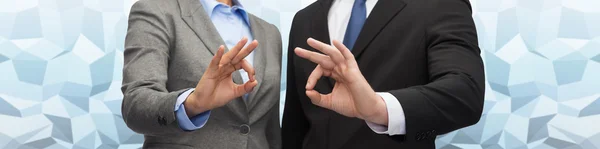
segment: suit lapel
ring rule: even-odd
[[[220,45],[226,45],[213,24],[210,18],[198,0],[179,0],[179,4],[181,11],[181,16],[184,21],[195,33],[210,52],[214,55],[217,51]],[[239,98],[232,101],[227,105],[231,110],[239,116],[243,118],[247,119],[247,111],[246,106],[243,99]],[[235,71],[232,75],[233,81],[238,84],[244,83],[243,82],[241,75],[239,71]],[[227,46],[225,51],[228,51]]]
[[[333,0],[319,0],[321,9],[319,9],[318,13],[317,11],[315,17],[312,21],[311,26],[311,32],[312,38],[327,44],[331,44],[330,41],[330,37],[328,27],[328,15],[330,8],[333,4]],[[331,78],[325,78],[329,84],[331,89],[335,85],[335,80]],[[321,53],[323,53],[317,50],[313,50],[313,51]]]
[[[372,11],[367,19],[355,44],[354,49],[352,49],[352,53],[355,55],[355,59],[358,61],[360,55],[365,49],[386,25],[404,8],[406,4],[401,0],[379,0]],[[354,134],[358,130],[365,125],[365,122],[362,120],[354,118],[349,118],[338,114],[337,116],[332,116],[330,119],[330,134],[338,137],[330,137],[330,142],[329,147],[336,149],[341,148]]]
[[[210,18],[203,8],[201,3],[197,0],[179,0],[181,10],[181,14],[182,18],[187,25],[193,30],[203,43],[210,52],[214,55],[218,49],[219,45],[226,45],[218,32],[214,26]]]
[[[254,16],[249,14],[250,26],[252,37],[259,42],[259,46],[254,50],[254,55],[253,66],[255,69],[255,76],[258,81],[257,87],[255,86],[253,91],[249,95],[247,100],[249,101],[248,108],[251,109],[255,106],[260,99],[257,99],[257,94],[261,88],[261,87],[264,82],[265,71],[267,55],[267,50],[262,47],[267,47],[269,43],[264,34],[265,29],[258,25],[257,18]]]
[[[330,44],[330,39],[328,27],[328,13],[333,1],[331,0],[321,0],[320,3],[320,7],[321,7],[314,17],[311,22],[311,32],[313,36],[312,38],[316,39],[323,42],[327,44]]]
[[[367,19],[360,33],[352,50],[353,55],[358,59],[360,55],[371,42],[381,31],[406,5],[402,0],[379,0],[370,14]]]

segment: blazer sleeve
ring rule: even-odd
[[[135,132],[147,135],[162,135],[178,131],[182,131],[177,124],[174,110],[177,96],[186,90],[172,91],[168,91],[166,88],[170,41],[166,17],[157,6],[149,1],[138,1],[132,6],[128,22],[128,28],[125,43],[122,93],[124,94],[122,106],[122,112],[123,118],[127,126]]]
[[[302,143],[305,136],[309,128],[309,124],[307,119],[302,108],[301,103],[299,99],[298,91],[295,78],[294,57],[294,49],[296,46],[294,36],[297,36],[296,33],[297,27],[293,24],[298,22],[297,18],[295,17],[290,31],[287,58],[287,83],[285,103],[283,115],[282,126],[282,149],[298,149],[302,148]]]
[[[466,0],[436,0],[433,8],[428,10],[431,17],[423,17],[429,19],[426,34],[428,65],[430,84],[389,91],[399,100],[405,113],[407,134],[401,139],[407,141],[419,141],[425,139],[433,139],[435,135],[447,133],[477,123],[481,117],[484,100],[484,70],[477,39],[476,30],[471,14],[470,3]],[[402,137],[391,137],[399,140]]]

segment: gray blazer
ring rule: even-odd
[[[276,27],[253,15],[249,15],[251,30],[254,39],[258,40],[259,46],[255,50],[254,67],[256,71],[256,78],[259,82],[246,101],[240,98],[232,101],[226,105],[212,110],[209,120],[203,127],[197,130],[188,132],[181,129],[177,122],[174,111],[177,96],[188,89],[195,87],[202,76],[210,61],[220,45],[225,45],[208,16],[203,9],[199,0],[140,0],[133,5],[129,18],[129,24],[125,41],[123,83],[122,90],[124,97],[122,107],[122,115],[128,127],[136,132],[144,135],[144,148],[181,149],[201,148],[206,149],[276,149],[281,148],[279,120],[279,100],[281,61],[281,39],[280,34]],[[236,71],[233,75],[234,82],[241,84],[242,80],[240,73]]]

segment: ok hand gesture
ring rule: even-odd
[[[296,48],[295,53],[299,56],[318,64],[309,77],[306,86],[306,94],[311,99],[312,103],[318,106],[329,109],[348,117],[355,117],[375,123],[387,125],[387,110],[384,101],[374,91],[363,76],[353,55],[348,48],[338,41],[334,40],[332,46],[310,38],[306,41],[310,46],[324,53],[324,54],[306,50],[301,48]],[[324,95],[314,90],[316,83],[322,76],[329,77],[337,80],[331,93]]]
[[[255,73],[254,69],[244,58],[250,54],[259,44],[256,40],[252,41],[248,46],[244,47],[247,42],[248,38],[243,38],[232,48],[226,53],[224,53],[224,46],[221,45],[197,85],[194,92],[190,94],[184,103],[188,116],[194,116],[198,114],[224,105],[234,99],[252,91],[258,82],[255,78]],[[248,74],[249,81],[241,85],[233,82],[232,73],[240,69],[244,69]]]

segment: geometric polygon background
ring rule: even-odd
[[[600,0],[479,0],[474,3],[474,19],[476,23],[486,70],[486,100],[484,106],[484,114],[478,124],[437,138],[437,146],[443,148],[488,148],[493,149],[508,148],[515,149],[528,148],[591,149],[600,148],[600,15]]]
[[[131,5],[131,1],[110,0],[0,0],[0,148],[17,149],[49,148],[53,149],[72,148],[138,148],[144,138],[129,130],[121,118],[120,107],[122,96],[120,90],[123,60],[123,45],[127,22],[126,12]]]
[[[122,79],[123,47],[129,9],[135,0],[0,0],[0,148],[30,149],[97,148],[105,149],[120,148],[139,148],[143,140],[142,136],[129,130],[123,122],[120,111],[122,98],[120,88]],[[484,113],[478,124],[437,137],[437,148],[541,149],[552,148],[592,149],[600,147],[600,8],[600,0],[477,0],[471,1],[486,70],[486,97]],[[248,11],[278,26],[282,35],[285,48],[292,18],[296,11],[315,1],[313,0],[240,0]]]

